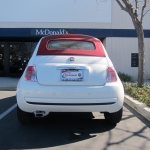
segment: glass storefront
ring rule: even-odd
[[[10,53],[9,51],[10,55],[10,71],[11,75],[13,73],[22,73],[23,70],[22,65],[22,50],[23,52],[22,48],[22,44],[20,43],[12,43],[9,45]]]
[[[24,70],[27,65],[30,58],[31,57],[34,50],[36,46],[37,42],[12,42],[6,43],[5,41],[5,44],[1,43],[0,46],[0,76],[8,76],[17,77],[21,76]],[[3,56],[6,55],[5,57]]]
[[[0,75],[4,75],[4,43],[0,43]]]

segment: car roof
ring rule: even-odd
[[[77,39],[90,40],[95,40],[93,41],[98,40],[98,41],[100,40],[92,36],[81,34],[60,34],[58,35],[49,35],[42,38],[45,39],[51,39],[64,38],[65,39],[67,38],[71,39],[69,38],[73,39]]]

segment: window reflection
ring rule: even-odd
[[[10,46],[10,73],[23,73],[24,70],[27,65],[30,58],[31,57],[37,43],[35,42],[25,42],[23,43],[11,43]]]

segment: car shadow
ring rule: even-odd
[[[16,108],[14,111],[3,120],[3,125],[1,126],[0,127],[4,129],[1,135],[3,138],[1,142],[1,148],[6,149],[30,149],[47,148],[69,144],[89,139],[93,138],[97,136],[97,134],[108,131],[112,130],[115,126],[116,125],[110,125],[106,123],[104,119],[98,119],[94,117],[92,113],[50,113],[47,117],[43,118],[35,119],[33,123],[29,124],[25,124],[25,125],[18,122],[16,115]],[[8,124],[4,123],[9,119],[10,123]]]

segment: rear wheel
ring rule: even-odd
[[[19,122],[24,123],[22,124],[27,124],[32,122],[33,118],[33,114],[31,113],[26,112],[22,111],[17,105],[17,115]]]
[[[114,113],[107,113],[109,112],[104,113],[105,120],[109,123],[111,124],[115,124],[120,122],[122,118],[122,114],[123,108],[120,109],[120,110]]]

